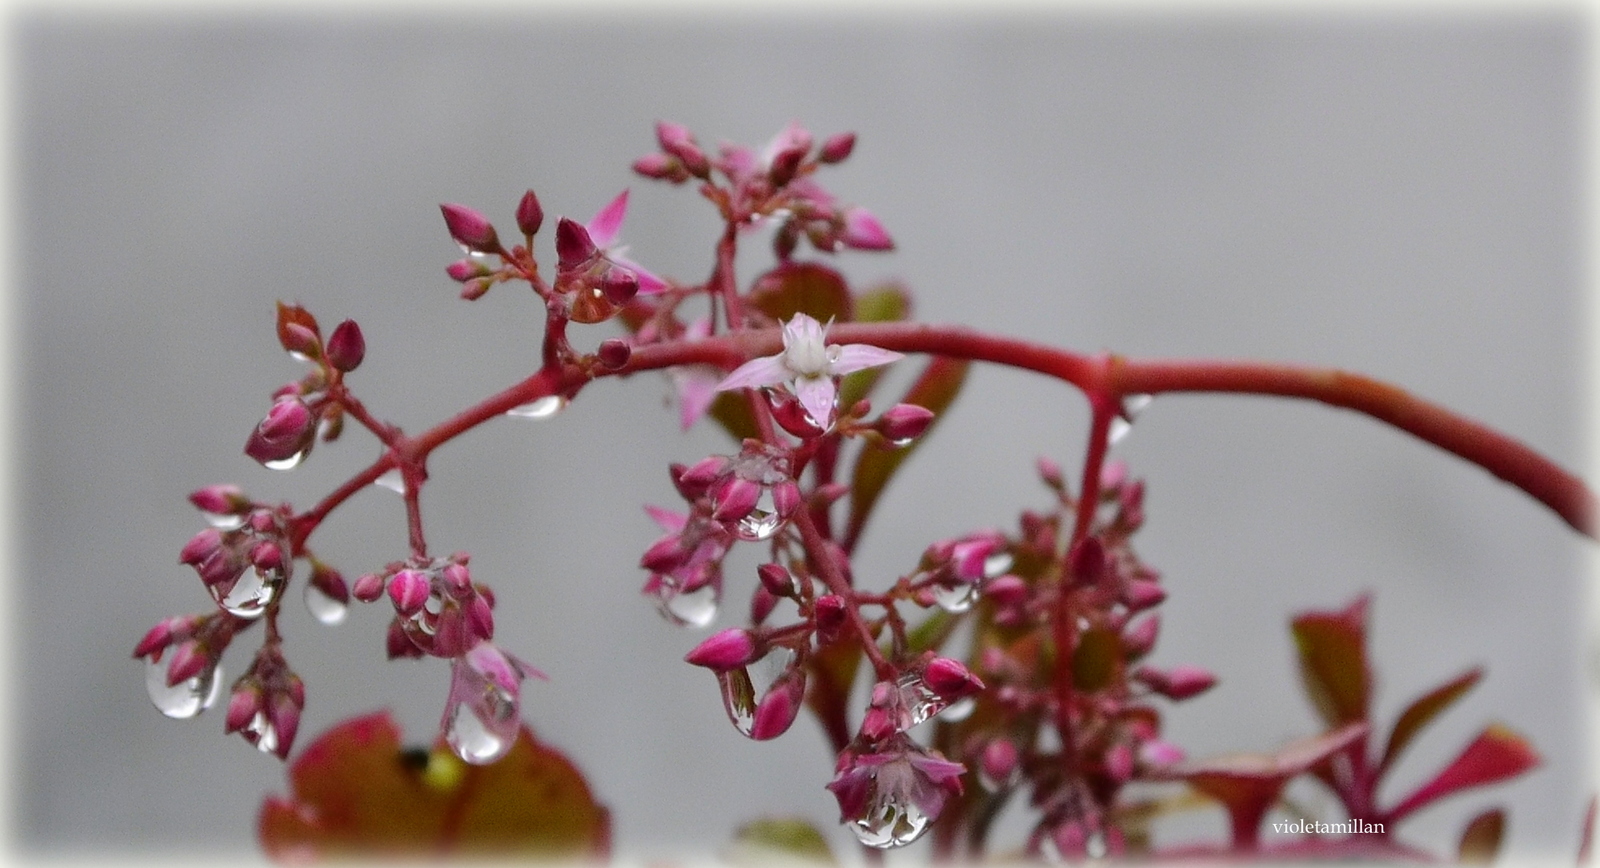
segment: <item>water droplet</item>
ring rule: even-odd
[[[1008,552],[1000,551],[990,555],[984,560],[983,575],[985,579],[992,579],[1004,574],[1013,567],[1014,559]]]
[[[566,407],[568,402],[565,397],[558,395],[550,395],[538,399],[532,402],[515,407],[507,411],[506,415],[522,418],[535,419],[545,419],[553,417]]]
[[[147,691],[153,704],[165,716],[176,719],[192,718],[213,704],[218,696],[222,677],[221,666],[216,666],[173,686],[166,685],[168,663],[151,660],[147,665]]]
[[[263,614],[269,605],[275,601],[284,584],[285,578],[281,570],[264,570],[252,568],[243,572],[226,594],[222,593],[223,584],[208,586],[208,590],[221,608],[236,616],[244,618],[256,618]]]
[[[726,712],[734,727],[742,734],[748,737],[752,734],[756,709],[772,687],[794,662],[795,654],[791,649],[779,646],[773,648],[762,658],[744,667],[716,673]]]
[[[1108,444],[1115,444],[1124,439],[1131,430],[1133,422],[1138,416],[1153,400],[1153,396],[1146,394],[1137,394],[1124,397],[1122,401],[1122,413],[1112,417],[1108,430]]]
[[[254,744],[261,753],[273,753],[278,747],[279,738],[277,730],[271,723],[265,713],[258,711],[247,725],[243,728],[243,735],[246,740]]]
[[[477,765],[492,763],[506,754],[514,743],[518,721],[515,704],[497,688],[490,688],[490,692],[495,696],[484,698],[486,719],[478,714],[468,702],[457,702],[451,710],[445,734],[447,743],[462,760]]]
[[[330,596],[313,583],[307,581],[304,592],[304,601],[307,609],[318,622],[327,625],[337,625],[345,619],[348,609],[346,604]]]
[[[758,542],[770,539],[785,521],[777,513],[770,487],[763,489],[755,507],[737,523],[734,529],[735,536],[744,541]]]
[[[276,470],[290,470],[298,466],[303,460],[307,454],[307,450],[302,450],[282,459],[263,462],[263,466]]]
[[[405,487],[403,476],[398,468],[392,468],[375,479],[373,484],[391,491],[397,494],[404,495]]]
[[[229,514],[206,512],[202,512],[202,517],[208,525],[219,530],[226,531],[236,530],[244,525],[246,516],[235,514]]]
[[[964,582],[955,585],[935,584],[932,589],[933,596],[937,605],[944,610],[953,614],[957,614],[969,611],[979,595],[976,584]]]
[[[881,800],[873,803],[865,816],[851,821],[849,827],[863,845],[884,849],[903,846],[915,841],[925,831],[929,824],[928,818],[915,804],[901,804],[892,800]]]

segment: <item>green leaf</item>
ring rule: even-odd
[[[461,761],[441,741],[432,750],[400,748],[398,727],[386,711],[339,723],[306,748],[290,769],[291,792],[287,798],[269,796],[262,805],[257,832],[268,856],[279,861],[305,861],[315,858],[443,857],[471,854],[578,860],[601,858],[610,852],[609,812],[593,800],[586,780],[563,755],[536,741],[525,725],[509,753],[496,763],[477,767]]]
[[[759,819],[746,823],[737,830],[729,847],[723,854],[723,860],[734,865],[767,865],[776,862],[801,862],[813,864],[839,865],[824,836],[810,821],[800,818],[771,818]]]
[[[1367,610],[1370,599],[1364,594],[1344,610],[1336,612],[1306,612],[1292,619],[1292,631],[1299,651],[1301,676],[1305,688],[1316,709],[1330,727],[1367,719],[1372,681],[1365,648]]]
[[[1451,705],[1474,686],[1484,675],[1482,667],[1477,667],[1437,687],[1415,700],[1402,712],[1390,734],[1379,768],[1380,774],[1392,765],[1414,737],[1439,714]]]
[[[938,651],[954,632],[961,621],[948,611],[936,610],[931,615],[910,631],[906,637],[907,652],[912,656],[927,650]]]
[[[854,304],[847,284],[842,275],[833,269],[815,262],[786,262],[756,278],[745,302],[776,320],[786,322],[797,313],[805,313],[824,325],[832,320],[847,322],[854,319]]]
[[[1505,810],[1497,808],[1485,811],[1473,818],[1465,828],[1459,841],[1457,862],[1464,864],[1491,864],[1498,855],[1503,836],[1506,818]]]
[[[846,552],[853,549],[876,502],[891,478],[905,460],[926,440],[928,432],[906,447],[896,449],[880,448],[864,445],[859,452],[853,471],[848,522],[844,545]],[[934,356],[900,402],[922,406],[935,414],[934,425],[958,395],[970,366],[967,360]]]
[[[745,390],[732,391],[719,393],[709,408],[708,415],[721,425],[736,441],[742,443],[744,439],[760,437]]]

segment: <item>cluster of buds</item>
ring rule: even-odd
[[[191,500],[205,515],[210,526],[193,537],[181,550],[179,562],[193,567],[216,604],[231,615],[246,619],[258,618],[277,601],[292,572],[293,560],[288,531],[289,512],[286,507],[269,507],[252,502],[235,487],[218,484],[192,493]]]
[[[396,612],[388,630],[387,651],[389,659],[430,656],[449,658],[459,657],[478,643],[492,639],[494,630],[492,589],[472,582],[466,553],[457,553],[445,559],[418,558],[389,564],[384,570],[359,576],[352,588],[352,596],[363,602],[374,602],[387,594]]]
[[[817,250],[832,252],[844,247],[865,250],[891,250],[894,243],[877,218],[863,208],[842,206],[811,177],[820,166],[844,161],[854,148],[855,135],[847,132],[833,135],[818,143],[806,128],[791,122],[759,152],[741,145],[723,144],[715,158],[709,156],[684,126],[662,121],[655,127],[660,150],[637,159],[632,167],[640,175],[677,184],[696,178],[703,182],[700,192],[718,206],[725,220],[734,225],[751,226],[777,220],[774,248],[780,260],[788,260],[803,235]],[[720,185],[714,175],[719,173],[726,182]]]
[[[133,650],[133,658],[147,660],[147,689],[153,703],[165,716],[181,719],[193,717],[213,705],[218,695],[222,678],[220,660],[236,631],[251,622],[220,612],[175,616],[164,619],[149,630]]]
[[[247,672],[233,686],[228,704],[225,731],[238,733],[262,752],[274,754],[281,759],[287,758],[298,730],[300,716],[305,704],[305,690],[302,680],[289,666],[282,653],[280,642],[269,641],[258,652]]]
[[[274,469],[292,469],[306,457],[319,435],[327,442],[336,439],[342,429],[344,406],[327,393],[331,384],[338,383],[344,374],[357,368],[365,356],[365,342],[359,326],[352,320],[343,321],[324,343],[316,318],[301,307],[279,303],[277,332],[281,346],[294,358],[312,364],[311,369],[299,380],[283,385],[273,393],[273,405],[247,439],[245,453],[265,466]]]

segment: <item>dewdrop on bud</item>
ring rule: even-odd
[[[926,408],[912,404],[897,404],[882,415],[875,426],[879,433],[891,444],[898,447],[906,446],[924,433],[934,420],[935,414]]]
[[[754,637],[749,631],[738,628],[731,628],[713,635],[698,645],[686,655],[685,661],[693,665],[709,668],[715,671],[724,671],[742,667],[754,661],[759,655],[759,647]]]
[[[597,359],[601,365],[611,370],[616,370],[625,366],[631,358],[632,347],[626,340],[619,338],[610,338],[601,342],[596,352]]]

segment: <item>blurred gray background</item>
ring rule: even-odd
[[[763,142],[789,120],[861,136],[854,158],[821,178],[841,199],[869,206],[896,237],[896,253],[837,258],[855,280],[902,279],[916,290],[919,316],[1089,351],[1283,360],[1347,367],[1395,382],[1514,434],[1572,469],[1584,462],[1583,34],[1577,14],[1054,14],[774,17],[664,11],[621,17],[436,12],[308,17],[27,12],[14,20],[15,331],[20,341],[12,722],[16,843],[24,854],[158,856],[251,851],[260,797],[284,789],[283,767],[223,733],[220,713],[170,722],[150,707],[131,646],[157,619],[210,603],[176,552],[201,525],[184,495],[203,484],[235,481],[256,497],[308,504],[378,452],[358,428],[290,474],[261,469],[239,452],[275,387],[301,375],[273,340],[273,301],[300,300],[328,326],[355,317],[370,347],[353,385],[378,415],[416,431],[533,370],[541,315],[529,296],[504,287],[467,306],[442,270],[456,255],[435,206],[468,202],[507,226],[522,190],[536,188],[548,212],[584,219],[628,185],[630,255],[662,274],[693,282],[709,272],[716,223],[696,194],[630,176],[660,117],[685,123],[705,141]],[[1297,684],[1286,619],[1301,608],[1334,608],[1371,589],[1379,718],[1386,726],[1413,695],[1478,663],[1490,676],[1407,755],[1386,798],[1398,799],[1492,719],[1526,733],[1548,761],[1524,780],[1430,807],[1405,828],[1411,843],[1448,848],[1473,812],[1508,804],[1512,854],[1563,859],[1575,848],[1589,777],[1583,544],[1549,512],[1481,471],[1358,416],[1307,403],[1169,395],[1151,406],[1118,451],[1151,485],[1140,553],[1164,572],[1172,595],[1155,661],[1212,666],[1222,686],[1168,714],[1169,734],[1196,755],[1271,747],[1318,729]],[[622,855],[710,855],[739,822],[769,812],[814,818],[840,842],[825,741],[808,721],[774,744],[749,743],[726,724],[711,676],[679,661],[704,633],[670,628],[639,595],[638,553],[657,535],[639,505],[675,501],[664,467],[724,449],[713,429],[679,434],[663,377],[597,384],[554,421],[493,423],[436,453],[423,507],[434,547],[471,550],[475,575],[498,589],[499,639],[552,676],[526,688],[525,718],[584,769],[613,816]],[[1018,509],[1046,503],[1032,473],[1036,454],[1076,466],[1087,419],[1076,393],[1032,375],[981,369],[947,421],[891,488],[856,568],[865,584],[892,580],[933,537],[1014,524]],[[324,629],[292,601],[287,650],[310,689],[301,745],[337,720],[387,705],[416,742],[431,738],[447,689],[444,664],[383,661],[384,605]],[[340,510],[314,539],[315,550],[352,577],[406,553],[400,500],[376,488]],[[725,626],[739,622],[754,581],[749,557],[730,570]],[[1221,835],[1218,813],[1194,819],[1165,840]],[[225,664],[237,676],[258,639],[249,633]],[[755,242],[740,262],[749,277],[766,257]]]

